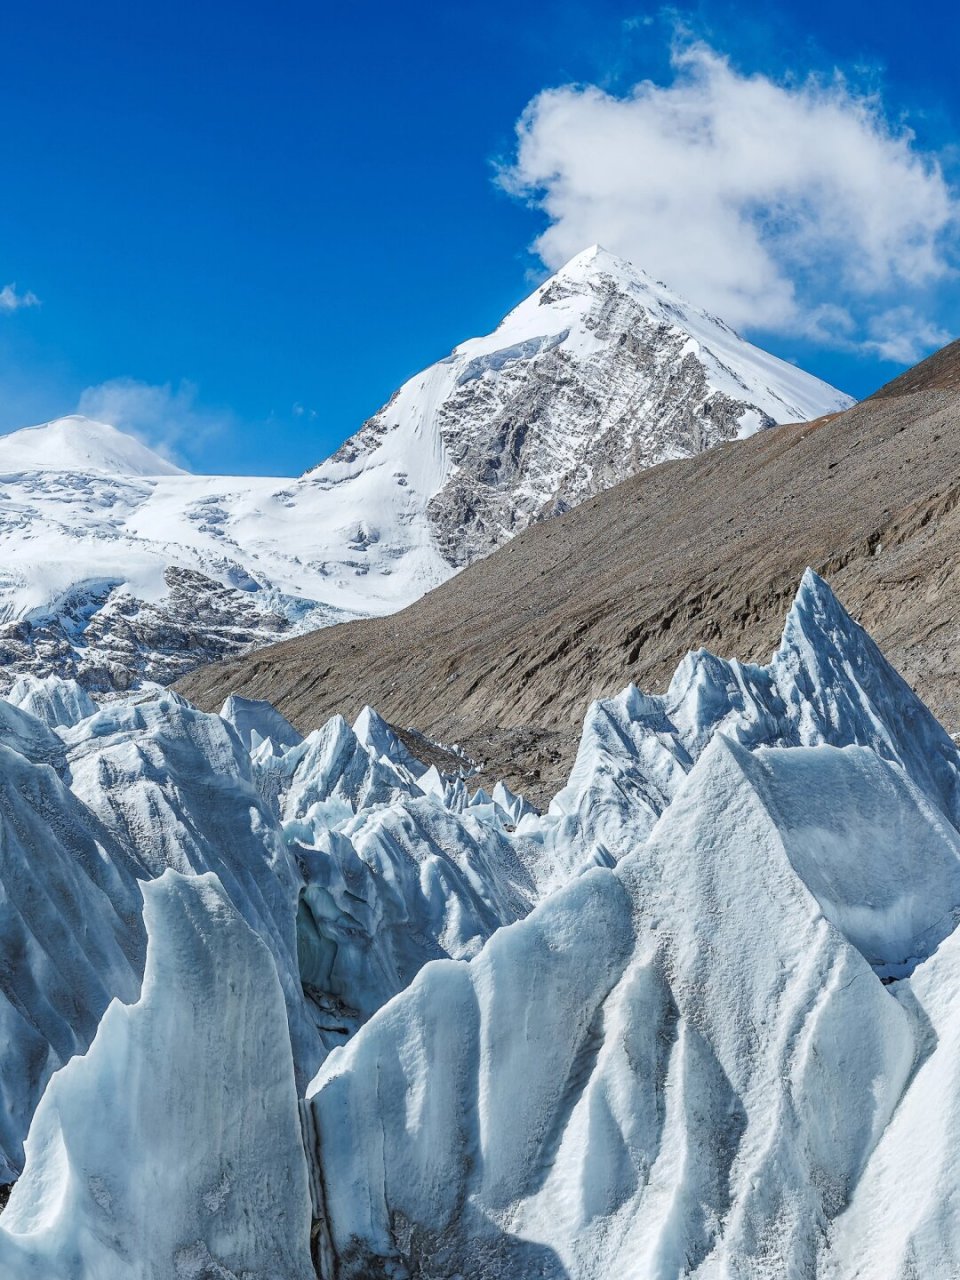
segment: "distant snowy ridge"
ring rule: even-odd
[[[131,436],[107,424],[75,414],[37,426],[25,428],[0,437],[0,474],[16,474],[30,470],[100,472],[115,476],[143,477],[188,474]]]
[[[0,1223],[1,1280],[93,1267],[100,1280],[213,1274],[305,1276],[307,1238],[320,1280],[439,1280],[481,1274],[493,1280],[720,1280],[721,1276],[909,1280],[960,1273],[957,1047],[960,1043],[960,751],[820,579],[806,573],[769,666],[689,654],[662,697],[630,688],[589,708],[571,781],[542,816],[500,786],[489,796],[418,762],[370,708],[350,727],[339,716],[303,740],[270,705],[233,698],[213,717],[164,692],[94,712],[77,687],[24,678],[0,709],[0,976],[2,1139],[7,1179],[27,1163]],[[291,1125],[298,1092],[307,1154]],[[163,1187],[164,1215],[142,1187]]]
[[[419,560],[373,576],[353,545],[358,526],[355,513],[340,506],[313,483],[273,478],[192,476],[167,463],[131,437],[76,416],[0,439],[0,685],[25,672],[74,678],[93,691],[123,690],[149,679],[166,684],[198,664],[273,641],[293,631],[401,607],[439,581]]]
[[[850,399],[792,366],[765,354],[629,265],[597,248],[582,253],[511,312],[493,334],[461,344],[451,355],[412,379],[329,460],[298,479],[191,476],[112,427],[75,416],[0,437],[0,687],[24,672],[74,678],[93,691],[120,691],[150,680],[166,684],[197,665],[348,618],[388,614],[405,606],[535,521],[565,509],[641,468],[788,420],[811,418],[847,407]]]

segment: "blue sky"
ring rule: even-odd
[[[607,2],[462,5],[343,3],[69,4],[39,2],[2,7],[0,266],[0,312],[0,431],[86,407],[116,414],[198,470],[295,474],[323,457],[409,376],[466,337],[488,330],[570,246],[601,239],[667,280],[666,264],[693,301],[729,300],[733,321],[755,340],[858,395],[896,373],[899,363],[960,330],[955,281],[958,90],[955,68],[960,18],[947,6],[906,22],[902,3],[677,4],[671,7]],[[731,125],[758,86],[768,97],[779,187],[768,202],[763,186],[772,139],[734,159],[711,141],[702,164],[656,138],[692,105],[717,132]],[[619,144],[632,165],[641,144],[678,177],[671,191],[659,193],[641,167],[607,198],[607,170],[620,174]],[[682,189],[714,167],[716,201]],[[830,157],[806,154],[801,134],[819,128]],[[527,155],[518,162],[516,124],[526,110]],[[495,179],[512,164],[512,195]],[[907,281],[890,264],[917,262]],[[647,205],[667,198],[659,225]],[[684,240],[664,238],[666,225],[683,227]],[[851,188],[863,152],[874,157]],[[567,84],[566,96],[540,96]]]

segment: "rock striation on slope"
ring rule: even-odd
[[[197,666],[343,619],[391,614],[533,523],[665,457],[683,456],[771,424],[809,417],[848,405],[848,397],[745,342],[723,325],[608,253],[593,249],[577,258],[510,313],[493,334],[471,340],[409,382],[330,459],[300,478],[190,476],[109,425],[75,416],[0,437],[0,686],[24,672],[73,678],[95,692],[123,691],[147,681],[169,682]]]

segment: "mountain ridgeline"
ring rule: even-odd
[[[412,379],[330,459],[300,478],[193,476],[109,426],[73,416],[0,439],[0,687],[25,672],[74,678],[96,693],[124,690],[148,680],[167,683],[197,666],[340,621],[394,613],[529,526],[665,458],[683,457],[773,424],[816,416],[850,403],[842,394],[740,339],[731,330],[613,256],[596,249],[582,253],[511,312],[493,334],[460,344],[451,355]]]

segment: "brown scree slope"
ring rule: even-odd
[[[765,661],[777,644],[785,613],[806,565],[820,572],[951,731],[960,729],[960,353],[958,341],[844,414],[780,428],[639,474],[559,517],[537,525],[396,616],[336,626],[269,647],[243,659],[201,668],[178,683],[179,690],[202,707],[216,709],[229,692],[269,699],[304,732],[338,711],[351,718],[368,702],[396,726],[411,726],[439,742],[460,742],[475,759],[540,801],[553,792],[569,770],[586,704],[633,681],[646,691],[662,689],[685,651],[703,646],[725,656]]]

